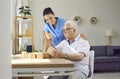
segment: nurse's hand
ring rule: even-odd
[[[80,34],[81,38],[85,39],[83,40],[88,40],[88,36],[85,34]]]

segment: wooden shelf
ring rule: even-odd
[[[32,40],[32,44],[31,42],[32,46],[32,52],[34,49],[34,29],[33,16],[15,16],[15,54],[19,54],[20,53],[19,48],[19,40],[20,42],[19,38],[28,37],[30,37]],[[28,28],[24,28],[23,24],[22,26],[22,21],[31,21],[27,23],[31,23],[26,26]],[[25,33],[22,34],[22,32],[25,32]],[[31,25],[30,27],[28,26]],[[20,29],[21,27],[21,31]],[[25,19],[24,20],[24,18],[25,18]],[[28,20],[29,19],[31,20]],[[25,31],[23,31],[23,30],[24,30]]]
[[[18,35],[18,37],[32,37],[32,34],[21,34],[23,35]]]
[[[14,17],[18,19],[19,18],[30,18],[30,19],[34,17],[32,16],[16,16]]]

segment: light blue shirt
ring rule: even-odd
[[[63,28],[66,21],[67,20],[61,19],[63,18],[58,18],[55,30],[54,27],[49,23],[45,23],[44,30],[47,32],[52,34],[53,36],[53,42],[54,46],[58,45],[61,41],[65,39],[64,33],[63,32]]]

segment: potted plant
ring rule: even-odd
[[[20,10],[19,14],[23,14],[24,16],[31,15],[33,15],[29,12],[31,11],[29,6],[23,6],[18,9]]]

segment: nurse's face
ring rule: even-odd
[[[55,15],[52,14],[48,14],[44,16],[45,21],[53,25],[55,25],[56,22]]]

